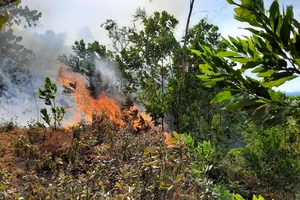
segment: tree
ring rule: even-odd
[[[148,17],[143,10],[137,10],[135,17],[136,20],[140,20],[144,28],[140,31],[130,31],[128,36],[131,45],[127,48],[123,48],[118,59],[118,65],[126,71],[132,74],[131,79],[133,79],[136,83],[135,87],[140,87],[139,96],[139,101],[146,109],[156,124],[161,123],[163,132],[164,128],[164,120],[167,109],[166,100],[168,94],[166,90],[168,81],[174,74],[172,63],[172,59],[180,47],[174,35],[174,31],[179,21],[173,16],[164,11],[162,13],[154,12],[152,16]]]
[[[180,132],[203,132],[203,127],[211,127],[212,125],[213,116],[220,111],[219,106],[209,104],[217,90],[213,88],[209,89],[204,87],[202,82],[197,78],[195,74],[199,74],[200,72],[198,65],[203,62],[201,58],[195,56],[189,51],[187,51],[186,66],[184,73],[185,80],[183,85],[181,87],[181,74],[182,56],[176,56],[174,59],[174,64],[177,72],[175,78],[171,80],[169,85],[172,92],[171,98],[169,100],[172,105],[170,107],[174,117],[178,111],[179,112],[180,120],[174,119],[174,124],[178,126]],[[224,45],[220,43],[221,36],[218,31],[218,27],[208,23],[206,19],[202,19],[188,31],[187,40],[187,45],[189,49],[197,49],[202,51],[201,46],[204,45],[209,46],[217,51],[224,49]],[[177,101],[176,95],[178,97],[181,92],[181,105],[179,111],[176,105]],[[183,51],[181,48],[179,55]]]
[[[105,91],[109,89],[110,86],[103,82],[106,77],[95,67],[95,59],[98,59],[104,62],[102,63],[106,65],[114,68],[113,56],[111,52],[107,50],[105,46],[100,44],[96,41],[92,43],[84,44],[86,43],[82,40],[79,41],[76,41],[72,47],[73,51],[74,51],[75,55],[69,55],[71,56],[64,55],[58,56],[58,60],[69,67],[74,73],[79,73],[88,80],[88,84],[87,86],[90,91],[91,95],[95,98],[97,98],[98,94]]]
[[[5,9],[3,16],[1,13],[0,16],[0,30],[4,24],[9,20],[9,15],[7,11]],[[16,2],[16,6],[18,3],[18,1],[16,0],[1,0],[0,3],[0,9],[1,7],[5,7],[5,6],[14,2]]]
[[[24,7],[20,5],[17,7],[13,4],[1,4],[0,8],[0,12],[4,12],[10,15],[9,20],[4,25],[0,31],[0,44],[1,48],[0,53],[0,65],[1,75],[7,76],[12,83],[17,84],[21,83],[27,79],[29,75],[29,71],[27,67],[29,65],[30,61],[34,56],[33,52],[25,47],[21,44],[22,38],[21,36],[16,36],[12,28],[12,24],[18,25],[22,25],[26,28],[35,25],[41,16],[41,13],[35,10],[31,10],[26,6]],[[1,96],[6,89],[6,84],[2,81],[0,91]],[[5,79],[1,76],[2,80]],[[5,2],[10,2],[8,1],[2,1]]]
[[[179,132],[180,116],[180,110],[182,95],[182,89],[184,85],[185,77],[185,72],[187,64],[187,46],[189,30],[191,16],[192,14],[194,3],[196,1],[192,0],[190,2],[190,6],[186,24],[183,47],[182,60],[182,66],[179,88],[176,110],[176,114],[175,119],[177,123],[176,124],[176,131]]]
[[[205,64],[201,64],[200,68],[203,74],[198,76],[208,88],[220,87],[223,91],[214,98],[212,102],[221,102],[229,100],[227,107],[234,110],[248,110],[253,111],[252,120],[256,122],[264,122],[265,125],[270,126],[282,123],[286,119],[282,116],[296,116],[299,110],[299,105],[286,99],[279,93],[274,91],[274,87],[278,87],[287,81],[292,80],[299,76],[300,72],[299,68],[300,64],[300,24],[294,17],[292,6],[287,6],[281,14],[278,1],[274,1],[268,10],[266,10],[262,0],[247,0],[243,1],[239,4],[231,0],[226,0],[231,4],[236,5],[235,12],[235,19],[239,21],[248,23],[252,27],[244,28],[252,33],[251,37],[237,38],[229,37],[229,40],[223,38],[222,43],[228,47],[228,51],[217,52],[206,45],[202,47],[203,52],[193,50],[193,52],[205,61]],[[260,78],[260,80],[245,75],[245,72],[250,70]],[[236,62],[238,67],[234,68],[229,64],[228,60]]]
[[[83,40],[74,44],[73,49],[76,55],[69,57],[65,55],[59,57],[59,60],[69,66],[75,72],[83,74],[87,79],[89,83],[89,88],[95,86],[103,85],[101,72],[96,69],[93,61],[97,55],[110,66],[116,67],[120,70],[123,77],[122,84],[125,95],[130,96],[133,94],[135,100],[143,105],[156,123],[160,123],[164,124],[164,119],[166,110],[166,105],[165,100],[167,95],[166,90],[168,79],[173,76],[172,67],[172,60],[175,54],[178,50],[179,44],[176,40],[173,32],[178,22],[174,17],[166,12],[155,12],[152,16],[148,17],[143,9],[138,9],[134,16],[134,21],[140,21],[144,28],[139,31],[135,27],[125,27],[119,28],[117,23],[112,20],[107,20],[102,26],[108,31],[108,35],[111,39],[113,44],[113,51],[107,50],[105,46],[101,45],[96,41],[87,45],[87,47]],[[95,78],[95,74],[99,74],[99,81],[94,85],[91,78]],[[99,93],[97,90],[95,97]],[[134,95],[137,91],[138,96]]]
[[[180,132],[188,132],[199,135],[201,134],[202,139],[209,139],[206,135],[208,131],[212,129],[213,119],[218,115],[218,123],[225,122],[232,123],[220,115],[225,112],[220,110],[220,106],[208,104],[216,91],[215,89],[207,90],[198,80],[195,74],[200,73],[199,69],[197,65],[204,62],[199,57],[194,56],[190,51],[186,51],[186,68],[183,72],[186,78],[185,82],[181,87],[181,105],[178,113],[177,102],[179,93],[182,74],[183,50],[183,46],[175,39],[174,30],[178,22],[173,16],[165,12],[160,13],[156,12],[151,16],[147,16],[146,12],[142,9],[138,9],[134,16],[135,23],[141,22],[142,26],[138,31],[135,27],[119,27],[115,21],[111,20],[107,20],[102,26],[108,31],[108,35],[111,39],[113,44],[113,51],[106,50],[106,47],[96,42],[86,45],[83,41],[75,42],[73,49],[76,54],[75,57],[60,56],[59,60],[69,66],[74,71],[82,74],[89,79],[86,73],[87,66],[93,66],[91,75],[95,74],[96,70],[93,65],[93,58],[95,58],[95,52],[110,63],[120,69],[123,77],[123,92],[134,102],[142,104],[157,124],[162,123],[166,120],[173,130],[172,124],[180,127]],[[208,23],[204,18],[196,25],[189,29],[186,39],[186,44],[188,48],[192,48],[201,49],[200,45],[207,45],[218,50],[224,49],[224,45],[220,43],[220,34],[217,27]],[[179,112],[180,122],[178,122],[176,117]],[[97,82],[98,88],[103,82]],[[214,134],[217,135],[221,137],[221,134]],[[219,113],[216,116],[215,111]]]

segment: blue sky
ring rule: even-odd
[[[51,30],[57,33],[66,33],[66,42],[69,46],[78,38],[79,32],[84,33],[83,29],[89,26],[91,38],[97,40],[103,44],[109,44],[109,41],[104,30],[99,26],[107,19],[115,19],[121,25],[131,25],[131,17],[137,7],[145,8],[149,14],[155,11],[160,11],[165,10],[177,17],[181,23],[178,27],[176,34],[179,39],[183,34],[189,6],[189,0],[125,0],[90,0],[86,1],[78,0],[53,0],[49,1],[43,0],[23,0],[21,4],[27,4],[30,8],[40,10],[43,14],[39,26],[33,30],[41,34],[47,30]],[[239,28],[247,25],[238,22],[233,19],[234,14],[233,10],[234,6],[229,5],[225,0],[195,0],[195,4],[191,22],[192,24],[196,24],[202,17],[207,17],[210,23],[219,26],[221,34],[225,37],[229,35],[234,36],[249,35],[249,33]],[[296,18],[300,19],[300,0],[279,0],[280,5],[293,5]],[[297,79],[279,88],[287,92],[300,90],[300,80]],[[265,0],[265,4],[267,8],[274,1],[270,0]]]

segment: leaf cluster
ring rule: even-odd
[[[53,121],[53,126],[56,131],[57,125],[60,126],[62,122],[64,114],[65,114],[65,110],[63,107],[59,107],[55,105],[55,96],[57,92],[57,88],[56,84],[51,81],[49,77],[46,77],[44,82],[44,87],[38,89],[39,98],[44,100],[45,105],[50,106],[50,108],[54,122]],[[43,120],[49,125],[47,126],[52,126],[51,117],[48,113],[47,109],[45,108],[41,108],[40,111],[42,115]],[[46,127],[38,121],[38,125],[39,125],[44,128]]]
[[[223,89],[212,102],[221,102],[230,100],[228,107],[235,110],[254,110],[253,121],[263,121],[267,125],[274,125],[282,122],[282,115],[293,115],[298,108],[288,103],[285,97],[278,92],[274,91],[274,87],[280,86],[287,81],[295,79],[300,74],[298,61],[299,57],[299,47],[300,30],[299,22],[294,17],[292,6],[287,6],[281,14],[278,2],[274,1],[267,12],[264,7],[262,0],[249,1],[242,1],[242,5],[230,0],[229,3],[236,5],[235,11],[237,20],[248,23],[251,27],[246,29],[252,33],[251,37],[237,38],[229,37],[228,41],[224,37],[222,43],[227,46],[228,50],[217,52],[206,46],[202,47],[203,52],[191,50],[206,62],[200,65],[200,69],[204,74],[197,76],[203,81],[205,86],[210,87],[219,87]],[[244,74],[250,70],[261,80],[250,77]],[[238,63],[237,67],[232,67],[231,62]]]

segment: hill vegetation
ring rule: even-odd
[[[300,23],[295,19],[292,6],[286,6],[281,13],[278,1],[274,1],[267,10],[262,0],[242,0],[241,4],[228,0],[227,2],[235,6],[235,19],[249,24],[250,37],[222,39],[217,26],[210,24],[204,18],[191,28],[188,19],[185,37],[182,42],[177,41],[173,33],[179,21],[167,12],[155,12],[149,16],[144,9],[137,9],[132,19],[141,26],[121,27],[112,18],[102,24],[112,42],[112,50],[98,42],[86,43],[82,40],[74,42],[72,55],[62,55],[57,59],[63,64],[58,73],[57,82],[46,76],[44,85],[36,91],[45,104],[40,111],[42,120],[20,127],[15,121],[2,122],[0,129],[0,199],[219,199],[223,200],[264,199],[300,199],[300,120],[299,116],[300,100],[298,96],[289,96],[273,89],[300,76]],[[18,47],[21,38],[16,38],[10,28],[13,22],[8,20],[8,14],[21,13],[30,25],[38,20],[41,15],[35,11],[9,4],[16,1],[0,1],[4,14],[0,16],[2,44]],[[7,70],[6,77],[14,81],[16,86],[23,83],[19,71],[26,70],[32,52],[22,46],[17,50],[25,56],[9,64],[18,70]],[[60,85],[67,98],[73,98],[73,107],[61,107],[56,97]],[[249,69],[261,79],[254,79],[244,75]],[[64,118],[69,111],[74,116],[71,122]],[[14,58],[10,55],[3,55],[3,63]],[[97,62],[109,69],[110,74],[98,67]],[[190,1],[190,14],[195,1]],[[5,93],[5,84],[1,90]]]

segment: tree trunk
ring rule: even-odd
[[[176,114],[176,131],[179,132],[180,132],[179,128],[180,120],[180,106],[182,98],[182,89],[184,85],[185,72],[187,64],[186,54],[187,50],[188,31],[189,29],[190,20],[193,9],[194,1],[196,0],[190,0],[190,7],[188,16],[185,31],[185,35],[184,39],[183,52],[182,71],[180,83],[178,96]]]

